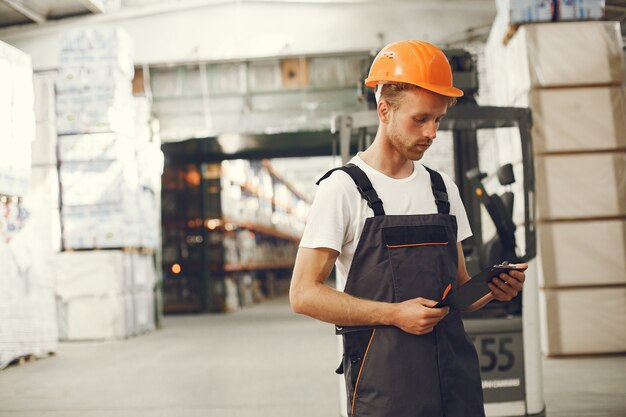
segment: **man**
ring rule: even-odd
[[[292,310],[336,325],[337,334],[343,334],[344,354],[338,373],[344,373],[348,397],[348,415],[352,417],[464,417],[485,416],[477,354],[463,327],[459,312],[443,308],[433,308],[449,286],[455,289],[469,279],[460,242],[471,235],[468,220],[456,186],[448,176],[426,168],[418,162],[435,139],[440,121],[462,91],[453,86],[451,69],[443,52],[433,45],[418,41],[404,41],[387,45],[374,60],[365,84],[376,89],[379,126],[374,142],[368,149],[354,157],[347,166],[329,172],[322,178],[298,252],[290,292]],[[525,277],[523,272],[514,271],[495,278],[489,285],[491,293],[471,306],[471,311],[480,308],[493,299],[509,301],[521,291]],[[335,263],[339,291],[324,285]]]

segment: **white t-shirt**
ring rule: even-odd
[[[340,253],[336,262],[337,289],[343,290],[366,218],[374,216],[373,211],[359,193],[352,178],[343,171],[336,171],[328,178],[321,182],[312,205],[300,246],[308,248],[332,248]],[[419,162],[414,162],[414,171],[408,178],[396,179],[389,177],[369,166],[357,155],[350,162],[362,169],[368,177],[383,203],[383,207],[386,215],[435,214],[437,210],[431,186],[430,174]],[[446,187],[450,204],[450,214],[456,217],[458,227],[457,240],[459,242],[472,235],[468,219],[456,185],[446,174],[441,173]]]

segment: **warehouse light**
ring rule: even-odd
[[[211,230],[215,230],[216,228],[220,226],[221,222],[219,219],[208,219],[210,220],[206,220],[205,224],[207,229]]]
[[[171,268],[171,271],[175,274],[179,274],[181,272],[181,268],[180,264],[173,264]]]

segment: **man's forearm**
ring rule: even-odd
[[[293,288],[292,293],[292,306],[295,312],[307,315],[322,321],[342,326],[369,325],[392,325],[395,306],[394,304],[361,299],[336,290],[322,283],[315,283],[303,288]]]

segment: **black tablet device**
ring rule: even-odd
[[[498,277],[500,273],[505,273],[511,270],[516,270],[523,271],[527,268],[525,264],[522,268],[519,264],[510,264],[504,261],[504,263],[487,268],[477,274],[467,281],[456,290],[444,295],[444,299],[434,306],[437,308],[448,306],[452,309],[461,310],[465,310],[475,302],[491,292],[487,285],[494,277]]]

